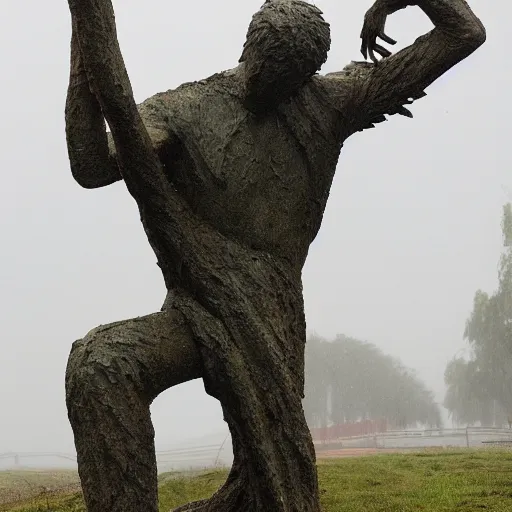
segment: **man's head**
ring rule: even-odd
[[[247,38],[240,61],[244,64],[246,95],[246,105],[250,110],[259,112],[270,109],[297,92],[303,84],[317,72],[326,60],[330,45],[330,31],[329,24],[325,22],[319,9],[303,0],[266,0],[265,4],[253,17],[248,30]]]

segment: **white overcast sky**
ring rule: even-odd
[[[508,129],[512,117],[510,93],[512,85],[506,34],[512,14],[512,5],[507,0],[469,0],[487,27],[488,41],[479,51],[426,91],[430,94],[412,107],[415,119],[392,117],[389,122],[350,138],[343,151],[320,234],[312,245],[303,276],[308,329],[328,337],[342,333],[370,341],[417,370],[442,401],[444,364],[464,345],[462,334],[476,289],[492,290],[496,283],[496,268],[501,247],[500,218],[502,204],[512,196],[512,175]],[[1,234],[0,277],[0,451],[73,451],[73,443],[64,403],[64,370],[71,343],[96,325],[158,311],[165,295],[160,273],[139,221],[137,208],[122,183],[96,191],[83,190],[71,179],[65,143],[63,114],[68,75],[70,20],[66,1],[3,0],[0,21],[0,184]],[[137,100],[237,65],[249,20],[263,0],[147,0],[116,0],[119,37]],[[152,409],[159,447],[224,429],[219,403],[205,395],[200,381],[171,390],[158,398]],[[336,71],[353,59],[359,59],[359,33],[364,14],[372,1],[318,0],[332,29],[332,50],[323,71]],[[388,32],[404,46],[431,27],[421,12],[412,8],[390,19]]]

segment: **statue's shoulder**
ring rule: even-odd
[[[241,90],[237,73],[233,70],[228,70],[210,76],[201,80],[184,83],[173,89],[157,93],[137,106],[144,120],[148,120],[154,125],[164,126],[182,140],[190,139],[195,141],[204,139],[206,132],[215,132],[218,136],[222,131],[217,125],[221,124],[225,127],[238,118],[236,113],[242,111]]]
[[[312,83],[326,95],[336,108],[340,108],[349,101],[361,84],[371,73],[374,67],[373,63],[362,61],[352,61],[339,71],[329,73],[322,75],[314,75]]]
[[[318,75],[317,79],[324,84],[337,84],[340,86],[347,86],[367,77],[375,66],[373,63],[362,61],[352,61],[339,71],[328,73],[324,75]]]
[[[236,96],[240,94],[240,82],[238,68],[235,68],[214,74],[206,78],[197,81],[185,82],[176,88],[158,93],[145,101],[148,105],[159,106],[162,108],[168,107],[174,104],[184,103],[192,103],[212,94],[229,96],[234,95]]]

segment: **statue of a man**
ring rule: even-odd
[[[110,0],[68,0],[73,19],[71,74],[66,110],[68,148],[73,176],[85,189],[102,187],[123,179],[138,205],[145,231],[158,259],[169,294],[160,313],[99,327],[73,345],[66,376],[67,404],[74,433],[85,500],[90,512],[156,510],[157,476],[149,405],[166,388],[196,378],[203,378],[207,392],[220,400],[232,435],[235,460],[227,483],[210,499],[187,505],[179,510],[238,512],[246,511],[319,512],[319,500],[314,449],[303,413],[305,323],[300,275],[311,243],[319,230],[341,148],[348,137],[386,119],[389,114],[411,115],[405,106],[424,96],[424,88],[481,46],[487,37],[483,26],[464,0],[377,0],[366,15],[362,32],[362,52],[374,62],[355,62],[336,73],[323,76],[316,74],[326,59],[330,44],[329,28],[319,9],[301,0],[268,0],[252,19],[238,67],[154,96],[136,108],[116,38]],[[395,43],[383,32],[387,16],[409,5],[420,6],[436,27],[394,56],[376,40]],[[104,118],[112,132],[105,133]]]

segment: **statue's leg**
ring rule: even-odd
[[[180,313],[172,310],[98,327],[73,344],[66,371],[66,400],[69,419],[74,433],[81,480],[88,512],[157,512],[157,474],[153,427],[151,421],[149,408],[152,401],[159,393],[177,384],[201,377],[201,360],[186,322]]]

